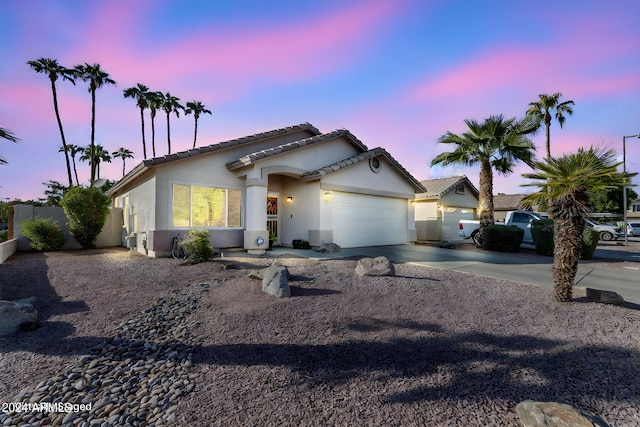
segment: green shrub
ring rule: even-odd
[[[208,261],[213,256],[214,250],[209,241],[210,234],[208,230],[191,229],[187,234],[185,239],[182,244],[187,254],[185,262],[191,264],[195,264]]]
[[[524,230],[517,227],[513,227],[497,225],[484,227],[483,232],[482,249],[503,252],[517,252],[522,242],[524,235]]]
[[[531,230],[536,252],[541,255],[553,256],[554,252],[554,221],[551,219],[533,220]],[[592,259],[599,240],[599,233],[595,230],[588,227],[584,227],[582,235],[582,244],[581,259]]]
[[[1,231],[0,232],[0,243],[5,242],[7,241],[8,237],[8,230],[3,230]]]
[[[60,203],[63,208],[65,213],[69,220],[70,233],[78,242],[84,248],[93,248],[96,240],[104,225],[107,217],[110,200],[101,190],[94,187],[85,188],[77,186],[70,189],[66,192]]]
[[[533,220],[531,224],[531,232],[534,245],[537,254],[541,255],[552,256],[554,251],[554,221],[550,219],[544,219],[542,220]]]
[[[599,235],[598,231],[589,227],[584,227],[582,237],[583,244],[582,246],[581,259],[589,260],[593,258],[594,253],[599,240]]]
[[[19,222],[20,233],[28,239],[32,248],[41,251],[50,251],[60,249],[64,244],[65,238],[56,221],[51,218],[44,218],[36,216],[36,217],[25,219]]]

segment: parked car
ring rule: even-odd
[[[628,234],[631,236],[640,236],[640,222],[635,222],[633,223],[628,223],[628,225],[631,229],[632,234]]]
[[[523,243],[533,244],[533,239],[531,233],[531,221],[536,220],[547,219],[547,214],[528,211],[508,211],[504,223],[495,222],[495,225],[501,225],[517,227],[523,229],[524,231]],[[459,225],[459,230],[458,235],[466,239],[471,238],[477,247],[480,243],[477,239],[479,236],[479,220],[460,220]]]
[[[611,225],[598,223],[589,219],[585,219],[585,225],[594,229],[598,231],[600,240],[607,241],[613,240],[625,236],[622,232],[620,227],[615,226]]]

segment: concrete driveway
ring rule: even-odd
[[[339,252],[323,253],[312,250],[299,250],[288,248],[274,248],[272,255],[288,253],[309,258],[328,259],[337,259],[355,257],[371,257],[384,256],[395,263],[406,262],[437,268],[452,270],[524,283],[553,287],[552,273],[553,261],[552,257],[540,256],[530,249],[524,249],[514,254],[462,249],[467,243],[457,242],[457,249],[441,248],[437,246],[407,245],[381,246],[343,249]],[[593,260],[580,262],[575,286],[618,292],[628,302],[640,304],[640,252],[632,250],[636,247],[630,245],[628,250],[612,249],[605,246],[599,246]],[[640,239],[636,246],[640,247]]]

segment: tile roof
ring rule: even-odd
[[[368,149],[365,145],[346,129],[341,129],[329,133],[318,135],[287,143],[274,147],[248,154],[235,161],[227,163],[227,169],[233,170],[247,166],[252,164],[259,160],[279,154],[305,147],[344,136],[360,150],[367,151]]]
[[[468,178],[465,175],[433,179],[421,181],[421,183],[426,189],[425,194],[421,195],[421,199],[430,198],[436,198],[441,197],[445,194],[455,189],[455,186],[460,183],[466,183],[475,194],[478,195],[478,191]]]
[[[494,210],[517,210],[522,208],[521,203],[522,200],[525,195],[523,194],[504,194],[500,193],[493,196],[494,203]]]

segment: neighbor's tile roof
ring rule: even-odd
[[[426,189],[425,194],[420,195],[420,199],[436,198],[441,197],[445,194],[455,189],[455,186],[460,183],[466,183],[469,188],[478,196],[479,192],[466,176],[462,175],[463,176],[456,176],[444,178],[440,178],[421,181],[421,183]]]
[[[331,132],[310,137],[262,150],[246,155],[235,161],[227,163],[227,169],[233,170],[247,166],[252,164],[259,160],[279,154],[305,147],[344,136],[354,145],[360,150],[367,151],[368,149],[364,144],[346,129],[342,129]]]
[[[525,194],[504,194],[500,193],[493,196],[494,205],[494,209],[499,210],[517,210],[521,208],[521,202]]]

